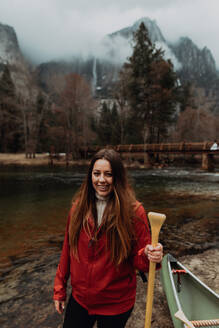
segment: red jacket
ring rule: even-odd
[[[136,234],[136,241],[131,254],[129,258],[121,264],[116,267],[112,262],[110,256],[110,251],[106,249],[106,236],[104,232],[96,242],[92,242],[87,233],[82,229],[79,239],[78,246],[79,261],[70,253],[68,231],[69,228],[70,214],[69,215],[62,252],[55,279],[54,288],[54,300],[66,300],[66,285],[70,274],[71,276],[72,295],[78,303],[88,310],[88,314],[115,315],[128,311],[135,304],[136,288],[136,269],[147,272],[149,268],[149,262],[144,253],[144,249],[146,245],[151,243],[150,232],[145,212],[142,205],[138,202],[136,212],[136,216],[142,219],[135,219],[134,227]]]

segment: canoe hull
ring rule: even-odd
[[[219,295],[217,294],[202,282],[178,261],[169,254],[167,254],[164,258],[162,263],[161,278],[164,291],[165,292],[169,308],[173,323],[175,328],[185,328],[184,324],[174,317],[174,315],[178,310],[182,310],[186,316],[190,320],[201,320],[214,319],[219,318]]]

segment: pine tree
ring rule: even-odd
[[[96,130],[95,128],[98,138],[98,142],[102,145],[110,144],[111,142],[111,136],[112,132],[111,125],[111,114],[110,109],[106,103],[105,101],[104,101],[101,108],[100,115],[99,119],[96,125]]]
[[[97,134],[97,143],[103,145],[112,145],[119,144],[121,139],[119,126],[120,124],[119,120],[119,116],[116,103],[114,102],[112,107],[109,105],[104,101],[101,108],[100,109],[100,114],[98,118],[94,121],[93,119],[92,126],[93,131]]]
[[[119,120],[119,116],[116,103],[114,101],[113,106],[111,112],[111,144],[113,145],[120,144],[121,138],[120,124]]]
[[[165,52],[160,49],[157,49],[150,39],[145,25],[141,23],[133,38],[134,45],[132,55],[124,65],[121,74],[121,79],[125,75],[127,100],[130,106],[128,129],[130,132],[129,143],[158,142],[167,135],[168,126],[172,123],[176,109],[177,93],[176,76],[173,70],[173,66],[170,61],[165,61],[163,57]]]

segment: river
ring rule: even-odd
[[[66,219],[73,195],[79,187],[86,173],[86,168],[79,167],[72,169],[57,168],[52,170],[46,169],[0,169],[0,256],[1,257],[0,272],[3,272],[17,261],[31,254],[40,254],[41,250],[57,251],[57,243],[61,243],[65,228]],[[154,211],[164,213],[168,216],[161,233],[161,240],[164,244],[166,250],[181,254],[200,252],[204,249],[218,246],[219,195],[219,172],[207,173],[197,169],[185,168],[164,168],[166,169],[138,170],[133,169],[128,171],[138,199],[142,202],[147,212]]]

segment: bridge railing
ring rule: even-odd
[[[120,145],[116,145],[96,146],[92,146],[82,147],[80,150],[88,155],[91,155],[96,152],[102,148],[110,148],[122,153],[149,153],[209,153],[213,142],[179,142],[177,143],[171,143],[149,144],[140,144]],[[216,154],[219,150],[213,152]]]
[[[149,152],[147,153],[154,152],[152,153],[161,152],[205,152],[210,151],[210,147],[211,147],[213,143],[211,142],[191,142],[193,143],[185,142],[181,142],[179,143],[171,143],[149,144],[141,144],[119,145],[106,145],[105,148],[111,148],[121,153],[125,152],[132,153]],[[88,153],[92,153],[96,152],[100,149],[104,147],[102,146],[87,146],[80,150],[86,151]]]

